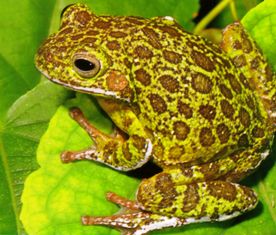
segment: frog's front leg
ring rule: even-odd
[[[77,108],[72,109],[70,113],[72,118],[77,121],[84,130],[88,133],[95,143],[95,145],[86,150],[74,152],[68,151],[63,152],[61,156],[63,162],[67,162],[85,159],[98,161],[117,169],[126,171],[137,168],[147,162],[151,154],[152,148],[152,144],[140,122],[130,107],[124,104],[109,100],[99,99],[99,103],[109,115],[115,124],[120,130],[116,131],[116,135],[108,135],[102,132],[89,123],[80,110]],[[129,137],[127,139],[124,133],[126,133]]]

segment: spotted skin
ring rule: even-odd
[[[276,123],[276,79],[255,43],[247,34],[240,23],[235,23],[225,28],[221,46],[214,45],[201,37],[187,33],[171,17],[157,17],[150,19],[131,17],[95,16],[85,5],[76,4],[67,8],[62,17],[60,30],[49,37],[39,49],[35,59],[37,68],[49,79],[68,88],[95,96],[101,106],[113,121],[117,129],[113,135],[107,135],[98,130],[88,122],[79,109],[70,110],[71,115],[87,132],[96,144],[89,149],[77,152],[65,151],[61,157],[64,162],[85,159],[98,161],[117,169],[127,171],[140,167],[150,159],[162,168],[162,172],[142,181],[137,191],[136,201],[131,201],[114,194],[108,194],[108,199],[126,208],[120,213],[112,216],[100,217],[83,216],[83,224],[102,224],[120,228],[124,234],[144,234],[153,230],[199,222],[229,219],[254,208],[257,203],[257,197],[253,190],[237,183],[256,169],[269,154]]]

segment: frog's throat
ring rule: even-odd
[[[119,96],[116,92],[105,90],[100,88],[86,87],[78,86],[70,84],[65,83],[58,79],[53,78],[49,78],[45,73],[44,76],[48,77],[51,81],[55,83],[63,86],[72,90],[88,94],[95,96],[108,97],[115,98],[116,100],[120,100],[130,103],[130,99],[128,98],[123,98]]]

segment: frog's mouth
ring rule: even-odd
[[[55,83],[63,86],[67,88],[68,89],[83,93],[95,96],[102,97],[109,97],[118,100],[118,99],[123,101],[126,102],[130,102],[130,100],[129,99],[120,97],[116,92],[112,91],[105,90],[100,88],[86,87],[79,86],[71,84],[65,83],[67,82],[62,82],[61,80],[49,77],[48,75],[42,72],[42,74],[46,77],[51,81]]]
[[[86,87],[79,86],[65,83],[60,80],[52,78],[51,81],[57,84],[59,84],[69,89],[80,92],[93,95],[104,96],[110,96],[115,98],[117,99],[121,98],[115,93],[117,92],[109,91],[105,90],[100,88]]]

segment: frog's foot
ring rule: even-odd
[[[140,135],[140,132],[136,134],[130,135],[128,139],[126,138],[126,134],[119,130],[120,129],[115,129],[114,133],[110,135],[105,134],[92,125],[84,116],[79,108],[72,108],[70,111],[70,115],[89,135],[95,144],[88,149],[74,152],[66,151],[61,154],[61,160],[66,163],[73,161],[86,159],[89,160],[94,160],[103,163],[112,167],[116,169],[125,171],[135,169],[147,162],[150,156],[152,150],[152,146],[151,141],[144,136]]]
[[[83,225],[103,225],[115,227],[121,231],[123,235],[140,235],[148,233],[150,231],[164,228],[169,227],[173,227],[180,226],[188,222],[184,219],[173,217],[169,217],[156,214],[149,212],[144,211],[139,208],[139,204],[135,201],[129,200],[118,195],[114,193],[107,193],[107,200],[108,200],[121,206],[123,208],[117,214],[110,216],[83,216],[82,221]]]

